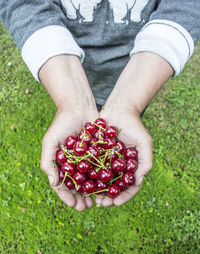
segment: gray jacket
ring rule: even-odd
[[[194,46],[200,38],[200,0],[194,0],[92,0],[45,0],[41,1],[35,0],[0,0],[0,18],[13,38],[19,48],[22,52],[22,57],[36,79],[38,79],[38,72],[41,67],[50,57],[61,54],[71,54],[78,55],[82,62],[90,84],[98,104],[103,104],[109,95],[116,81],[132,54],[142,51],[150,51],[159,55],[169,62],[173,66],[175,75],[180,73],[193,52]]]

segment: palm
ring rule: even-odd
[[[106,111],[106,110],[101,113],[101,117],[105,119],[109,125],[112,125],[122,129],[120,133],[119,132],[118,138],[124,142],[126,146],[136,146],[138,153],[138,168],[136,172],[136,179],[142,173],[146,174],[150,170],[152,166],[152,147],[151,138],[144,127],[141,121],[140,122],[140,117],[131,111],[127,110],[115,111]],[[120,205],[128,201],[140,190],[141,186],[134,185],[130,187],[125,191],[122,192],[117,198],[113,200],[107,197],[102,200],[102,199],[97,198],[97,203],[107,206],[112,205]]]
[[[74,192],[68,190],[64,184],[58,192],[58,187],[60,184],[58,174],[58,170],[56,166],[54,170],[52,167],[52,163],[55,159],[56,152],[60,146],[60,145],[64,144],[65,139],[70,135],[74,135],[74,132],[78,132],[84,124],[85,122],[94,120],[99,116],[97,111],[82,111],[73,109],[73,112],[69,110],[65,110],[64,112],[57,113],[55,118],[52,124],[47,132],[44,137],[43,142],[42,157],[41,162],[41,166],[47,175],[52,174],[52,170],[56,180],[56,184],[51,187],[57,192],[60,199],[69,206],[75,207],[78,210],[83,210],[87,207],[91,207],[93,203],[92,199],[89,197],[84,200],[81,198],[80,194],[74,195]]]

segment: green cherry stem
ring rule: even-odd
[[[86,194],[85,197],[91,196],[91,195],[103,192],[108,191],[109,191],[109,189],[105,189],[103,190],[98,191],[88,194]]]
[[[119,135],[119,134],[122,130],[122,129],[121,127],[118,131],[117,135]]]
[[[74,160],[73,156],[69,155],[63,148],[62,150],[64,153],[66,157],[70,162],[70,163],[74,163],[74,161],[72,161],[70,157],[72,157]]]
[[[74,183],[76,190],[78,187],[78,186],[76,182],[73,178],[73,176],[72,178],[69,174],[68,176],[72,181]]]
[[[86,137],[86,131],[84,127],[84,135],[82,141],[81,139],[80,147],[82,147],[83,142]]]
[[[60,190],[64,183],[66,178],[68,175],[68,173],[66,171],[65,174],[64,178],[62,182],[58,188],[58,192]]]
[[[74,183],[76,190],[78,187],[78,186],[75,180],[66,172],[65,171],[65,175],[63,180],[60,186],[58,188],[58,192],[60,190],[65,181],[66,177],[69,177],[72,181]]]
[[[111,180],[108,184],[110,184],[116,180],[122,177],[122,174],[117,177]]]
[[[97,159],[90,151],[86,152],[95,159],[99,164],[98,167],[99,165],[102,166],[104,169],[105,167],[102,162]]]
[[[55,160],[52,160],[51,165],[52,163],[53,168],[55,168],[56,162]]]
[[[99,128],[100,129],[104,130],[105,132],[106,129],[99,125],[93,122],[92,124]]]
[[[123,157],[121,156],[123,155],[118,152],[116,152],[119,158]]]
[[[104,112],[105,108],[106,107],[102,106],[100,111],[99,114],[103,113],[102,112],[103,110]]]

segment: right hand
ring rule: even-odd
[[[58,109],[57,113],[53,122],[43,138],[42,147],[41,167],[52,182],[50,180],[50,186],[54,189],[61,200],[67,205],[80,211],[92,206],[93,202],[91,196],[83,200],[80,194],[75,195],[75,191],[70,191],[63,183],[61,190],[57,191],[60,184],[59,181],[58,168],[51,163],[56,160],[56,152],[59,148],[59,146],[64,144],[65,140],[69,135],[73,135],[74,131],[79,132],[86,122],[95,120],[99,116],[96,106],[95,101],[84,71],[78,57],[71,55],[59,55],[49,59],[42,67],[39,73],[39,77],[53,100]]]
[[[64,183],[59,191],[58,190],[61,183],[59,180],[59,174],[57,166],[52,163],[56,158],[56,152],[59,148],[59,146],[64,144],[66,138],[70,135],[74,135],[74,131],[79,132],[81,128],[86,122],[90,121],[94,121],[98,117],[98,113],[96,109],[78,108],[70,108],[69,106],[64,109],[58,111],[53,122],[48,130],[45,135],[42,142],[42,147],[41,168],[49,178],[51,187],[57,194],[60,199],[68,206],[73,207],[79,211],[92,207],[93,201],[91,197],[84,198],[83,200],[80,194],[75,194],[75,192],[69,190]]]

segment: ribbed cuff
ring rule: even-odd
[[[26,41],[22,49],[22,56],[24,61],[28,67],[35,78],[40,82],[38,75],[39,70],[48,59],[54,56],[62,54],[70,54],[78,56],[83,63],[84,56],[84,52],[77,44],[69,30],[61,26],[55,25],[51,25],[38,30],[29,37]]]
[[[171,65],[174,70],[174,76],[177,76],[183,69],[185,64],[191,56],[194,50],[194,43],[192,38],[188,32],[184,28],[178,24],[174,22],[166,20],[154,20],[147,23],[137,35],[134,43],[134,47],[130,53],[130,57],[135,53],[145,51],[149,51],[154,53],[160,56],[164,59]]]

